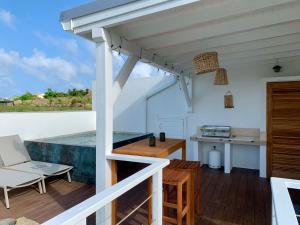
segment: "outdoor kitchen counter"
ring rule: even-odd
[[[209,137],[203,137],[199,131],[196,135],[191,136],[190,139],[193,144],[193,156],[194,160],[199,160],[204,164],[209,160],[206,160],[207,156],[205,157],[203,149],[203,143],[215,143],[224,144],[224,173],[230,173],[232,169],[233,153],[232,149],[233,145],[244,145],[257,146],[259,150],[259,163],[260,177],[266,177],[266,142],[265,133],[261,132],[257,129],[238,128],[233,130],[233,134],[231,138]]]

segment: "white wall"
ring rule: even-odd
[[[23,140],[43,138],[75,133],[96,130],[96,116],[95,112],[91,111],[85,111],[83,112],[34,112],[24,113],[20,112],[16,113],[0,113],[0,136],[6,136],[10,135],[19,134]]]
[[[154,97],[149,101],[148,120],[149,131],[158,132],[157,123],[157,117],[160,115],[168,116],[180,115],[186,118],[186,134],[187,140],[188,158],[192,158],[191,145],[189,137],[196,133],[197,127],[207,124],[216,125],[228,125],[233,127],[258,128],[265,132],[265,83],[262,78],[280,76],[287,76],[300,75],[300,66],[299,62],[286,62],[281,64],[283,67],[283,71],[277,74],[272,71],[273,64],[250,64],[238,67],[227,68],[228,72],[229,82],[228,86],[213,86],[214,74],[212,73],[193,77],[193,113],[186,113],[185,102],[182,91],[177,85]],[[259,154],[258,147],[236,145],[233,149],[233,165],[239,167],[259,169]],[[223,96],[229,89],[234,97],[234,109],[225,109]],[[203,146],[205,150],[212,148],[213,144]],[[222,145],[216,146],[223,152]]]
[[[145,132],[146,128],[146,103],[145,98],[147,93],[161,82],[163,78],[161,75],[156,77],[148,78],[147,77],[135,78],[130,77],[123,88],[114,106],[114,131],[135,132]]]

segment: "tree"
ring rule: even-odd
[[[46,91],[44,96],[46,99],[55,98],[58,96],[58,93],[52,89],[50,88],[48,88],[47,91]]]
[[[71,96],[76,97],[74,96],[81,97],[85,96],[89,93],[89,89],[84,89],[86,90],[82,89],[78,89],[74,88],[73,89],[69,89],[68,91],[68,95]]]
[[[27,92],[21,96],[17,97],[16,100],[20,100],[25,101],[26,100],[30,100],[34,99],[35,96],[30,93],[31,92]]]

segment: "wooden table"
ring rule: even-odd
[[[186,158],[186,141],[182,139],[168,139],[167,138],[165,142],[160,142],[158,138],[156,141],[156,146],[152,147],[148,146],[149,140],[147,139],[143,139],[143,140],[124,146],[113,150],[112,152],[118,154],[134,155],[141,156],[149,157],[164,158],[181,148],[182,148],[182,159],[185,160]]]
[[[158,138],[156,141],[156,146],[152,147],[149,146],[149,139],[144,139],[140,141],[118,148],[113,150],[112,152],[118,154],[134,155],[141,156],[149,157],[164,158],[176,151],[182,148],[182,160],[186,160],[186,141],[183,139],[171,139],[167,138],[165,142],[160,142]],[[116,184],[118,182],[117,173],[117,162],[113,160],[111,165],[112,173],[112,184]],[[112,206],[112,225],[115,225],[117,222],[117,205],[116,201],[113,201]],[[151,182],[149,182],[148,191],[151,196]],[[149,215],[148,222],[151,225],[151,215]],[[151,199],[149,202],[149,208],[151,208]]]

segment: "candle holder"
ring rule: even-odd
[[[156,144],[156,140],[155,136],[150,136],[149,139],[149,145],[150,147],[154,147]]]
[[[160,140],[161,142],[165,142],[166,140],[165,132],[160,132]]]

